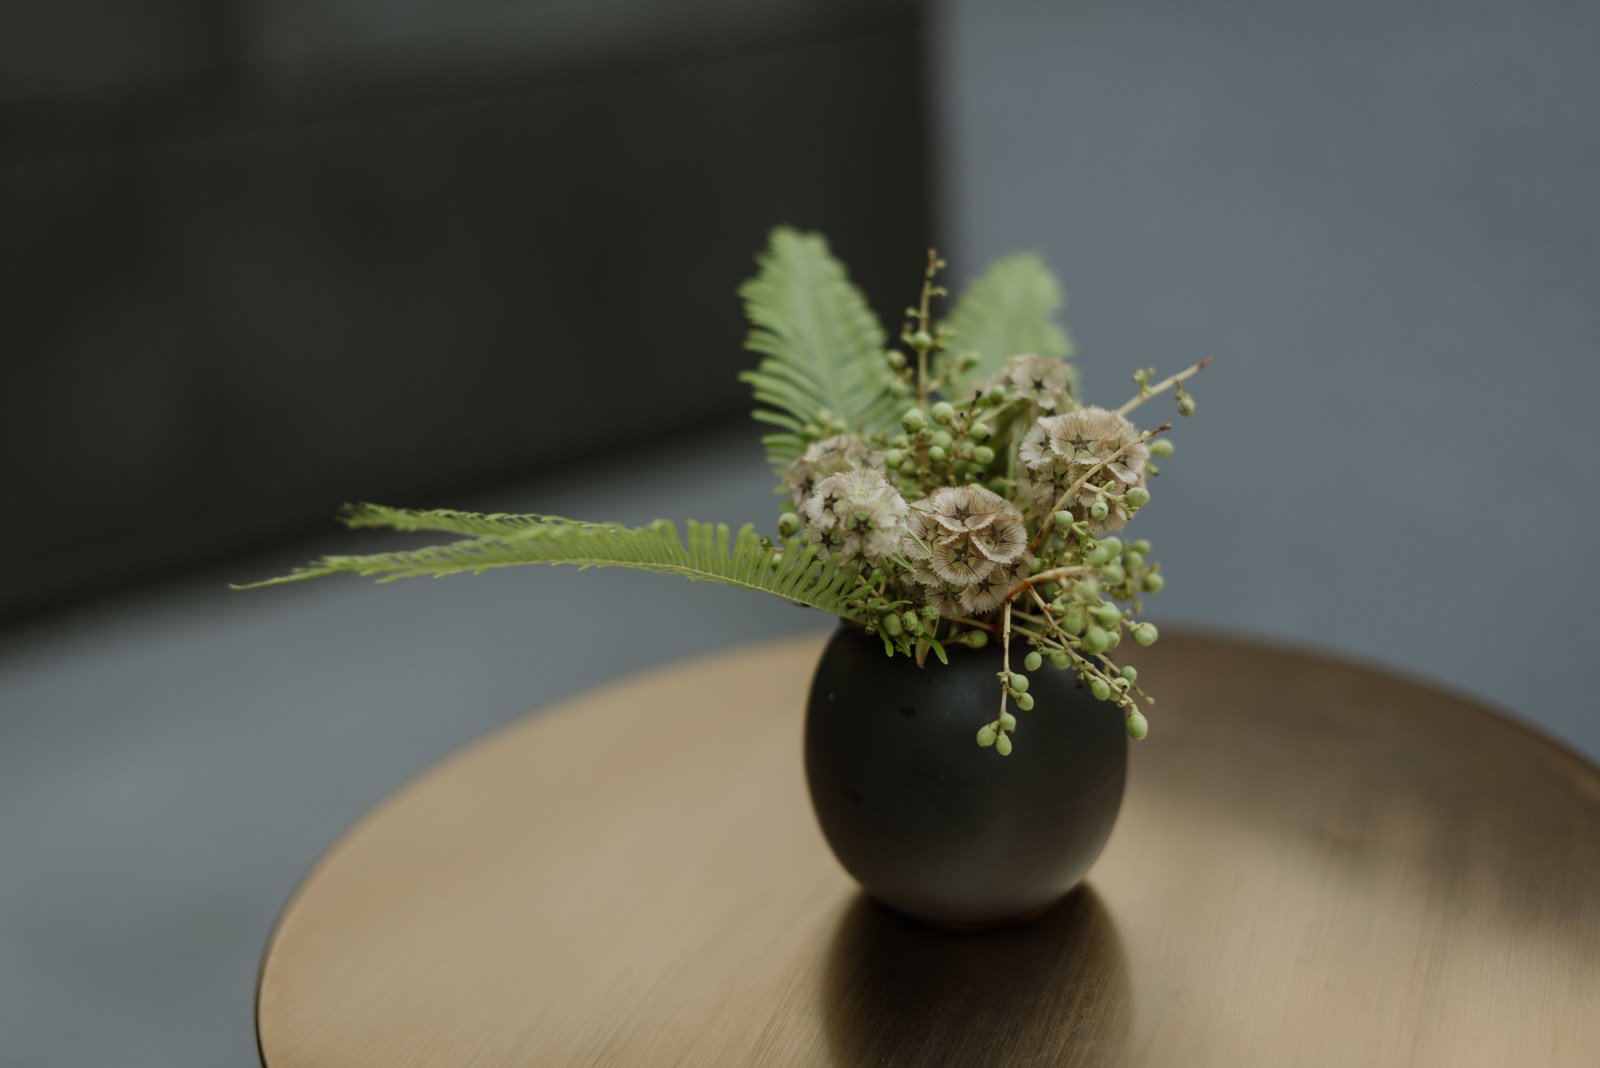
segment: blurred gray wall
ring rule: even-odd
[[[1175,432],[1178,449],[1140,522],[1171,575],[1155,609],[1162,616],[1332,647],[1395,665],[1496,701],[1590,753],[1600,755],[1594,688],[1600,492],[1600,6],[1576,2],[1494,3],[1087,0],[1065,3],[953,0],[940,5],[937,56],[942,175],[954,263],[969,274],[992,254],[1038,246],[1063,276],[1089,394],[1120,403],[1136,365],[1177,369],[1208,353],[1218,361],[1196,384],[1199,413]]]
[[[0,620],[319,529],[347,495],[441,502],[463,487],[519,478],[746,411],[742,317],[733,291],[776,222],[826,229],[875,298],[896,303],[917,269],[929,213],[919,7],[910,0],[627,0],[457,4],[434,0],[28,0],[0,5],[0,447],[0,489],[39,520],[0,524]]]

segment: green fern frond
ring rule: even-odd
[[[546,521],[548,517],[535,514],[476,513],[449,509],[407,509],[362,502],[344,505],[340,513],[340,520],[353,529],[385,528],[405,532],[432,532],[482,536],[516,537],[527,533]]]
[[[1062,304],[1062,294],[1055,278],[1038,254],[1024,253],[1000,259],[967,288],[946,321],[955,333],[950,348],[951,354],[975,353],[978,359],[974,368],[953,376],[945,395],[958,396],[970,390],[977,382],[994,374],[1009,357],[1025,353],[1066,358],[1074,352],[1070,339],[1054,319]]]
[[[821,236],[781,227],[772,232],[767,252],[758,259],[760,271],[739,288],[752,327],[745,348],[762,356],[757,368],[740,376],[753,386],[755,401],[764,406],[755,417],[781,429],[764,437],[769,462],[779,470],[788,466],[805,446],[800,430],[828,411],[853,431],[864,432],[888,427],[897,411],[890,389],[893,375],[885,359],[886,334],[859,290],[853,285]]]
[[[483,572],[493,568],[532,564],[569,564],[581,568],[614,566],[681,576],[696,581],[765,592],[849,619],[859,616],[850,601],[859,581],[859,569],[816,559],[815,549],[794,538],[779,551],[764,544],[752,524],[733,533],[726,524],[689,523],[687,542],[681,541],[675,525],[663,519],[641,528],[536,515],[487,515],[443,510],[416,511],[357,504],[344,517],[351,526],[476,533],[481,536],[416,550],[360,555],[330,555],[283,576],[234,588],[252,589],[343,573],[377,577],[381,583],[407,578]]]

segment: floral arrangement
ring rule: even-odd
[[[1135,372],[1136,394],[1115,410],[1082,404],[1077,397],[1071,343],[1054,319],[1061,301],[1058,285],[1037,256],[1019,255],[997,261],[940,320],[933,304],[949,295],[937,280],[946,263],[930,250],[920,291],[895,347],[821,236],[778,228],[753,278],[740,289],[752,327],[746,346],[761,359],[745,376],[760,406],[753,416],[775,429],[762,439],[788,505],[777,518],[776,536],[690,521],[685,541],[666,519],[638,528],[540,515],[484,514],[352,504],[342,515],[348,526],[454,534],[463,539],[410,551],[327,557],[257,587],[346,572],[392,580],[530,564],[628,567],[771,593],[839,616],[881,639],[886,654],[948,662],[947,647],[1000,646],[998,714],[976,730],[977,743],[1008,756],[1018,721],[1008,705],[1032,709],[1028,674],[1044,667],[1073,671],[1096,698],[1119,705],[1135,740],[1148,731],[1137,671],[1114,656],[1125,635],[1140,646],[1157,641],[1157,627],[1140,619],[1143,596],[1161,590],[1164,581],[1146,540],[1124,541],[1117,534],[1149,502],[1156,457],[1170,456],[1169,423],[1142,430],[1128,415],[1157,395],[1172,390],[1179,414],[1191,415],[1196,404],[1183,385],[1209,358],[1157,382],[1153,369]],[[1017,671],[1012,652],[1026,645]]]

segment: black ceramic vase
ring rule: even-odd
[[[1078,688],[1073,673],[1048,669],[1030,674],[1033,710],[1019,712],[1014,752],[1008,758],[975,743],[976,731],[998,713],[1001,652],[993,645],[977,651],[952,647],[948,667],[930,659],[923,669],[905,656],[886,657],[881,640],[849,624],[835,632],[814,672],[805,730],[805,763],[812,802],[825,836],[840,862],[873,898],[910,917],[944,926],[986,926],[1026,919],[1049,908],[1082,880],[1106,843],[1120,807],[1126,771],[1127,741],[1122,711]]]

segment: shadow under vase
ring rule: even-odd
[[[1126,1043],[1131,1021],[1131,990],[1126,958],[1113,920],[1091,885],[1076,888],[1058,906],[1031,923],[981,932],[962,933],[932,928],[903,917],[861,895],[844,910],[823,969],[823,1010],[829,1049],[839,1064],[1099,1064],[1113,1059]]]

